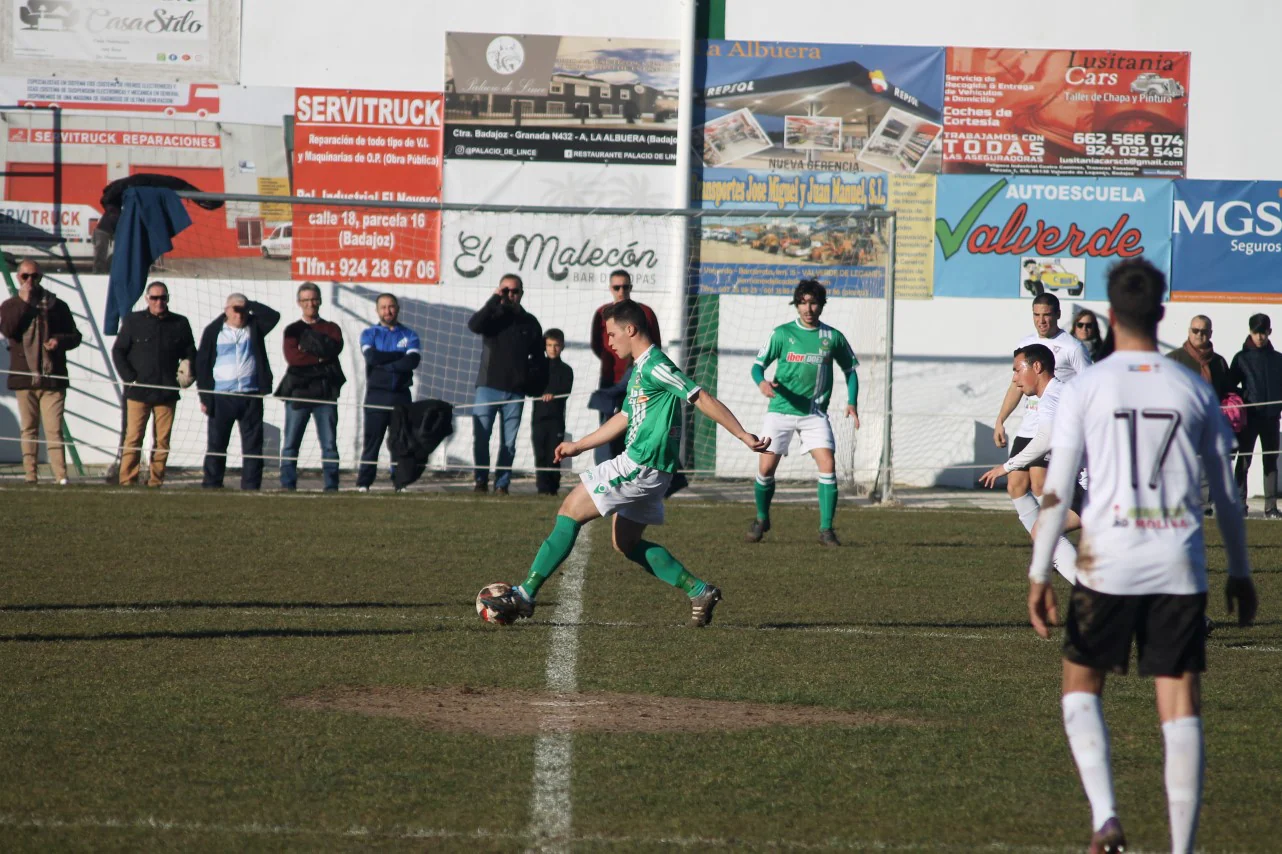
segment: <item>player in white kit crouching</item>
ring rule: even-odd
[[[1205,752],[1200,707],[1200,674],[1205,668],[1205,614],[1207,583],[1199,482],[1204,465],[1228,559],[1227,601],[1230,613],[1237,604],[1239,625],[1250,625],[1258,606],[1247,557],[1243,516],[1235,495],[1230,461],[1234,438],[1211,387],[1193,373],[1159,354],[1155,345],[1166,281],[1160,270],[1141,258],[1115,264],[1109,273],[1110,322],[1117,350],[1065,388],[1058,404],[1041,514],[1031,566],[1028,602],[1031,623],[1040,636],[1048,638],[1047,615],[1055,597],[1047,589],[1054,546],[1062,530],[1083,455],[1091,460],[1090,488],[1083,503],[1077,579],[1067,615],[1063,667],[1063,717],[1065,729],[1093,815],[1091,852],[1121,852],[1126,842],[1115,808],[1107,733],[1100,700],[1107,672],[1126,673],[1133,637],[1136,641],[1140,675],[1153,676],[1165,747],[1165,777],[1173,852],[1193,851],[1201,796]]]

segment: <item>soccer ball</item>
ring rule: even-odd
[[[477,613],[483,621],[503,625],[510,625],[515,619],[511,617],[503,618],[494,609],[487,607],[482,598],[493,598],[504,594],[512,589],[509,584],[498,582],[484,587],[478,594],[475,605]]]

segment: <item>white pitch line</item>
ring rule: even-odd
[[[535,742],[534,773],[530,826],[531,850],[543,852],[569,852],[571,842],[573,806],[571,792],[573,737],[570,727],[572,716],[564,711],[553,710],[542,714],[540,722],[540,732]],[[577,543],[563,566],[546,670],[547,689],[556,695],[577,693],[577,669],[578,637],[583,608],[582,596],[586,566],[591,549],[590,528],[581,531]]]

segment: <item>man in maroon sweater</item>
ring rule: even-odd
[[[599,390],[620,384],[632,363],[631,359],[619,359],[606,343],[604,311],[611,303],[607,303],[599,307],[594,313],[591,334],[591,349],[600,361]],[[633,287],[630,272],[619,268],[610,274],[610,291],[614,303],[631,298]],[[626,436],[621,436],[611,443],[598,447],[595,452],[595,460],[598,464],[623,453]],[[638,302],[646,317],[649,328],[647,334],[657,349],[662,347],[659,325],[654,311],[647,305]],[[600,423],[603,424],[621,409],[622,395],[613,412],[600,412]]]
[[[285,403],[286,413],[283,445],[281,453],[280,476],[282,489],[293,491],[297,485],[297,461],[308,420],[314,418],[321,449],[325,492],[337,491],[339,486],[339,469],[336,437],[337,417],[337,402],[345,377],[338,359],[344,344],[341,329],[337,324],[320,318],[321,292],[317,284],[306,282],[299,286],[297,294],[302,317],[284,329],[283,348],[288,369],[276,391],[277,397],[294,398]]]

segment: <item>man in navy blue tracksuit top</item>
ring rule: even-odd
[[[419,337],[414,331],[398,323],[399,303],[394,295],[385,293],[378,296],[376,306],[380,323],[364,330],[360,339],[361,350],[366,364],[366,407],[364,411],[363,448],[357,482],[358,491],[367,491],[376,478],[378,457],[391,419],[391,409],[377,408],[411,403],[413,372],[419,364],[421,357]]]

